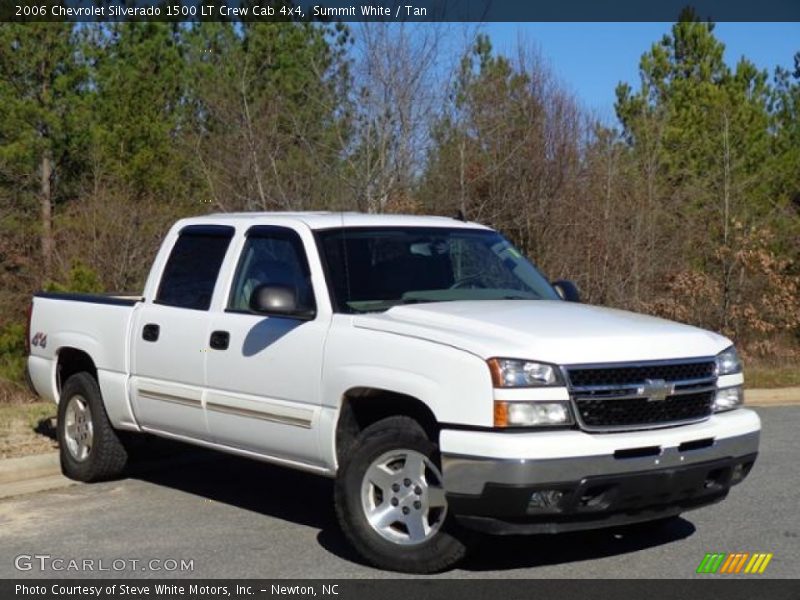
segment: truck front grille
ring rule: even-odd
[[[662,427],[705,419],[711,414],[716,385],[715,363],[713,359],[702,360],[582,366],[566,367],[566,373],[579,423],[585,430],[602,431]]]
[[[711,411],[711,400],[713,392],[667,397],[664,401],[652,402],[645,398],[611,400],[575,399],[582,420],[586,425],[592,427],[657,425],[699,419],[708,416]]]
[[[663,379],[669,382],[685,380],[705,379],[714,377],[715,369],[715,362],[712,360],[700,362],[624,365],[613,367],[569,368],[570,383],[577,388],[588,386],[604,385],[637,384],[643,383],[647,379]]]

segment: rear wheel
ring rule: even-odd
[[[463,532],[458,529],[447,509],[437,447],[427,436],[419,424],[411,418],[398,416],[384,419],[370,426],[360,433],[340,470],[336,483],[336,510],[343,531],[356,550],[370,563],[381,568],[404,572],[421,573],[437,572],[451,567],[465,556],[467,549]]]
[[[97,382],[90,374],[83,372],[71,376],[63,386],[59,403],[57,429],[62,471],[68,477],[79,481],[90,482],[118,477],[124,471],[127,460],[127,453],[108,419]]]

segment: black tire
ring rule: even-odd
[[[82,372],[71,376],[63,386],[58,407],[57,429],[62,471],[69,478],[84,482],[93,482],[117,478],[124,472],[128,458],[126,450],[108,419],[98,384],[94,377],[88,373]],[[76,422],[75,412],[67,409],[72,402],[85,409],[83,421],[77,424],[83,428],[77,433],[67,434],[68,421]],[[91,429],[91,436],[87,432],[85,422],[87,413]],[[81,438],[84,442],[75,442],[76,437]],[[77,447],[81,452],[70,450]],[[85,451],[85,457],[80,455]]]
[[[362,503],[362,483],[370,466],[383,455],[396,451],[412,451],[424,455],[438,470],[440,463],[438,448],[427,436],[421,426],[410,417],[394,416],[379,421],[366,428],[359,434],[339,469],[335,485],[335,506],[338,519],[345,536],[356,550],[367,562],[381,569],[420,574],[439,572],[451,568],[466,555],[468,548],[468,533],[458,527],[452,515],[445,513],[442,523],[429,539],[410,545],[387,540],[370,525]]]

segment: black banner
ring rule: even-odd
[[[94,21],[111,22],[133,20],[176,21],[267,21],[324,20],[350,22],[589,22],[608,22],[675,21],[682,9],[690,5],[700,17],[718,22],[732,21],[753,22],[800,21],[800,1],[796,0],[624,0],[301,0],[290,1],[270,0],[6,0],[0,4],[0,21]]]
[[[708,600],[750,600],[756,596],[773,600],[796,600],[800,595],[800,584],[797,580],[733,579],[714,578],[688,580],[508,580],[420,579],[348,580],[240,580],[221,579],[199,580],[123,580],[101,579],[31,580],[0,580],[0,597],[4,600],[27,598],[46,600],[72,600],[124,598],[171,600],[201,599],[256,600],[284,598],[303,600],[326,598],[333,600],[407,600],[411,598],[423,600],[467,600],[473,598],[501,598],[505,600],[532,600],[538,598],[597,600],[627,599],[668,600],[686,600],[693,597]]]

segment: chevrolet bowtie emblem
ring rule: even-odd
[[[664,401],[666,398],[674,393],[675,384],[669,383],[662,379],[646,379],[643,385],[639,386],[637,389],[637,395],[640,397],[646,397],[648,401]]]

